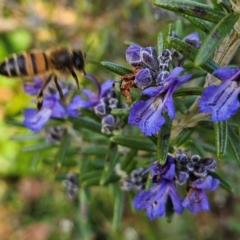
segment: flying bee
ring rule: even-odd
[[[22,53],[18,55],[14,54],[0,63],[0,74],[9,77],[31,77],[42,74],[47,73],[51,74],[47,78],[37,96],[37,109],[40,110],[43,104],[43,94],[44,90],[51,80],[53,79],[60,96],[61,101],[64,102],[64,96],[62,92],[61,88],[57,80],[59,76],[65,76],[72,75],[72,76],[76,82],[78,89],[80,88],[78,78],[74,70],[81,71],[86,76],[85,65],[86,53],[80,50],[74,50],[63,47],[59,48],[51,49],[45,52],[40,50],[32,51],[28,53]]]

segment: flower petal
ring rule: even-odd
[[[46,108],[42,108],[38,113],[35,109],[26,109],[24,112],[24,125],[31,130],[35,132],[36,132],[42,129],[45,124],[47,123],[51,116],[51,109]]]
[[[226,68],[222,68],[215,70],[212,74],[217,77],[221,80],[228,80],[234,76],[239,70],[240,69]]]
[[[138,87],[142,89],[143,89],[151,85],[153,82],[152,76],[150,70],[147,68],[143,69],[142,69],[136,74],[135,79],[135,81],[134,81],[137,86]]]
[[[143,64],[142,60],[141,59],[140,53],[141,51],[141,47],[137,45],[131,45],[126,51],[126,59],[131,65],[135,67],[138,66],[142,66]]]
[[[104,97],[106,94],[107,93],[112,89],[113,89],[113,86],[114,80],[108,80],[104,82],[101,86],[101,91],[100,98]]]
[[[160,130],[162,125],[165,123],[165,119],[162,115],[162,110],[163,106],[162,99],[158,97],[159,98],[151,98],[145,101],[141,100],[140,100],[132,106],[130,110],[130,114],[128,119],[128,123],[138,126],[143,133],[147,136],[150,136],[154,134]]]
[[[235,114],[240,107],[240,103],[238,99],[239,94],[240,92],[240,88],[236,86],[238,84],[234,81],[226,81],[224,82],[218,86],[213,85],[213,86],[208,87],[203,93],[201,98],[200,98],[198,102],[200,107],[200,111],[207,113],[211,113],[212,115],[212,120],[215,121],[220,121],[229,119],[231,116]]]
[[[158,70],[158,66],[159,64],[158,62],[156,49],[152,47],[148,47],[144,48],[141,48],[140,54],[142,62],[143,62],[145,66],[149,68],[154,70]]]
[[[30,82],[32,83],[25,83],[24,86],[24,92],[30,95],[34,95],[33,96],[37,95],[43,84],[43,81],[39,78],[34,78],[34,83]]]

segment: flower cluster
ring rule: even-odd
[[[121,106],[118,105],[118,100],[116,92],[113,89],[113,85],[114,81],[113,80],[109,80],[105,81],[101,86],[95,78],[94,82],[98,88],[98,94],[94,94],[94,93],[86,89],[83,89],[82,92],[86,95],[87,99],[87,100],[84,99],[80,96],[78,96],[77,100],[79,104],[78,106],[82,108],[86,108],[93,107],[94,109],[95,114],[101,118],[102,129],[102,133],[107,134],[107,135],[112,134],[113,130],[117,128],[119,123],[117,118],[113,115],[111,114],[111,110]]]
[[[60,100],[59,94],[53,87],[49,86],[46,90],[43,101],[43,105],[40,111],[38,111],[34,108],[29,108],[25,109],[24,114],[24,125],[31,130],[35,132],[41,130],[48,121],[52,118],[64,119],[64,118],[77,116],[81,113],[77,110],[76,98],[72,99],[71,103],[64,107]],[[24,86],[24,90],[27,94],[31,95],[36,96],[42,87],[43,81],[38,78],[34,78],[34,83],[26,83]],[[71,89],[67,88],[62,82],[62,91],[65,97]]]
[[[172,72],[169,72],[169,64],[172,60],[171,53],[168,49],[163,50],[160,56],[157,56],[156,49],[151,47],[142,48],[136,45],[131,45],[126,52],[126,59],[133,67],[141,67],[142,69],[137,72],[134,80],[136,85],[140,88],[144,89],[142,92],[143,97],[137,102],[132,105],[128,121],[130,124],[138,126],[145,135],[150,136],[155,134],[160,130],[162,125],[165,123],[165,119],[162,115],[163,111],[166,111],[171,119],[174,119],[175,115],[175,109],[172,97],[172,95],[177,88],[191,78],[191,74],[180,76],[184,69],[180,67],[174,68]]]
[[[136,86],[142,89],[148,88],[148,87],[162,84],[163,81],[169,74],[168,70],[169,64],[172,60],[171,54],[170,50],[166,49],[162,52],[160,56],[157,56],[157,53],[155,48],[154,47],[150,47],[142,48],[140,46],[136,45],[132,45],[127,49],[126,54],[126,58],[129,63],[134,67],[141,67],[142,69],[137,72],[135,78],[134,83],[135,81]]]
[[[46,141],[53,144],[60,144],[61,141],[63,136],[66,134],[67,130],[65,127],[61,126],[52,126],[54,127],[49,127],[46,131]]]
[[[139,169],[134,169],[130,174],[129,176],[125,177],[121,183],[121,189],[122,189],[126,191],[132,190],[139,191],[144,189],[146,181],[146,177],[145,179],[143,175],[142,177],[143,172],[143,168],[137,168]]]
[[[166,204],[169,198],[172,203],[174,211],[179,214],[181,214],[185,208],[195,214],[202,210],[206,211],[209,210],[209,206],[205,191],[206,190],[215,190],[219,184],[219,180],[213,178],[208,173],[215,170],[216,166],[215,160],[210,158],[201,158],[197,155],[187,156],[184,152],[179,152],[175,158],[168,156],[165,164],[161,165],[157,162],[152,164],[144,173],[151,171],[151,176],[153,185],[149,190],[140,192],[134,199],[134,205],[137,210],[146,209],[148,217],[152,220],[156,217],[160,217],[166,214]],[[177,192],[176,184],[182,185],[187,184],[187,193],[183,199],[181,200]]]
[[[199,104],[201,112],[210,113],[213,121],[221,121],[229,119],[233,115],[237,112],[240,107],[240,82],[239,77],[240,73],[240,69],[227,68],[223,68],[217,70],[213,72],[213,75],[217,76],[220,80],[224,81],[219,86],[213,85],[209,87],[203,92],[202,96],[199,100]]]
[[[68,193],[68,197],[71,199],[75,199],[76,198],[79,187],[79,181],[77,176],[75,175],[77,174],[72,173],[68,173],[66,177],[66,181],[65,179],[63,182],[64,187],[66,187]]]

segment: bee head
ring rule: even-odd
[[[84,53],[80,50],[73,50],[73,61],[74,67],[77,69],[75,70],[84,71],[85,61],[86,54]]]

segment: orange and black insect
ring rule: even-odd
[[[81,71],[86,76],[85,65],[86,53],[80,50],[73,50],[66,48],[62,47],[62,48],[51,49],[45,52],[40,50],[33,51],[28,53],[22,53],[18,55],[15,54],[4,60],[0,65],[0,74],[9,77],[24,77],[28,76],[32,77],[38,75],[46,73],[50,74],[46,81],[44,83],[42,87],[37,96],[37,109],[40,110],[42,106],[43,102],[43,92],[49,82],[53,79],[59,93],[61,101],[64,101],[64,97],[60,86],[57,80],[59,76],[63,76],[72,75],[76,82],[78,88],[80,88],[78,78],[74,70]]]

